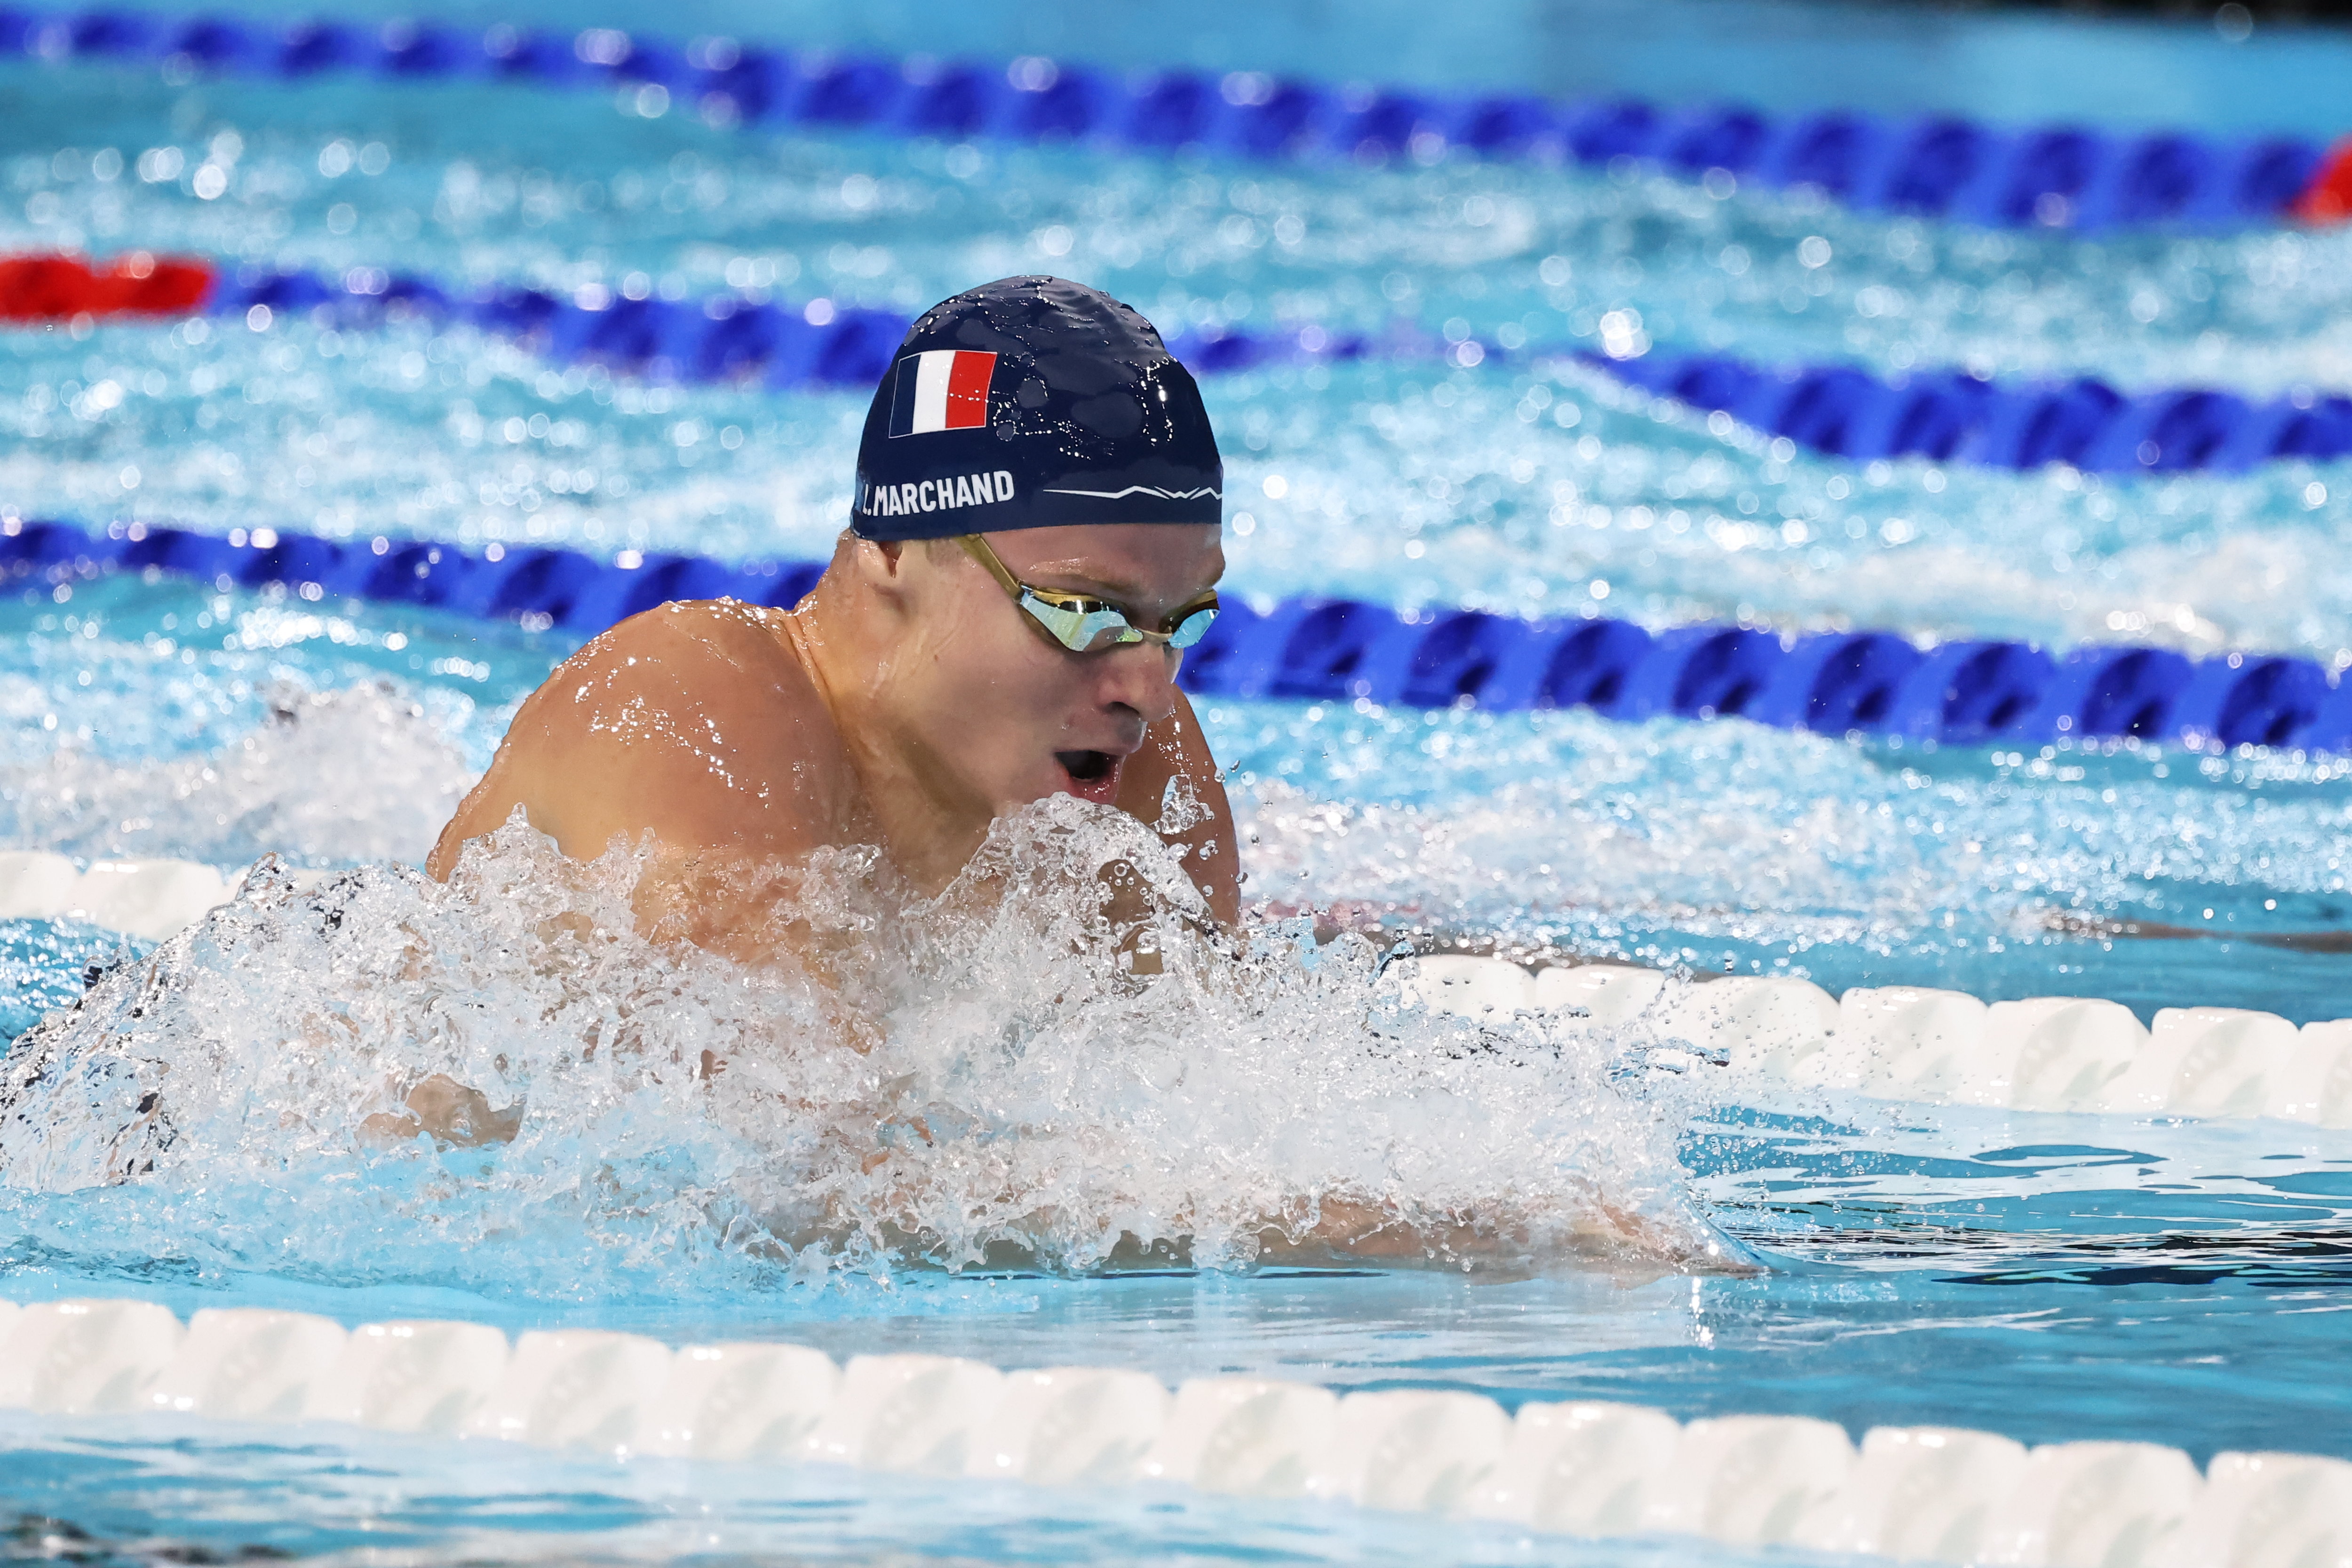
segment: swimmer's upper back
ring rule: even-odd
[[[593,859],[617,837],[633,843],[650,830],[667,851],[690,855],[713,849],[750,858],[781,858],[860,837],[856,782],[829,712],[792,643],[786,613],[721,600],[670,603],[624,622],[584,646],[524,703],[490,767],[446,828],[426,866],[446,879],[463,844],[503,826],[517,806],[570,858]]]

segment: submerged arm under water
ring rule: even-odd
[[[429,1135],[437,1145],[465,1148],[511,1142],[520,1131],[527,1107],[521,1100],[501,1110],[493,1108],[488,1097],[444,1074],[435,1072],[406,1093],[400,1112],[375,1112],[362,1119],[357,1131],[362,1142],[384,1147],[411,1142],[420,1135]]]
[[[1243,1238],[1252,1256],[1202,1259],[1193,1236],[1182,1235],[1145,1242],[1129,1231],[1097,1266],[1072,1270],[1058,1260],[1056,1248],[1002,1237],[981,1247],[978,1258],[950,1258],[937,1237],[888,1225],[813,1227],[789,1237],[786,1247],[835,1249],[860,1237],[897,1259],[951,1270],[1115,1276],[1228,1268],[1332,1271],[1426,1271],[1461,1274],[1489,1282],[1538,1278],[1568,1270],[1597,1270],[1628,1285],[1675,1274],[1748,1276],[1764,1269],[1746,1247],[1711,1229],[1666,1225],[1595,1195],[1585,1207],[1552,1209],[1538,1219],[1503,1203],[1484,1215],[1463,1212],[1434,1222],[1407,1216],[1392,1205],[1326,1196],[1315,1204],[1315,1222],[1303,1227],[1283,1219],[1264,1218]]]
[[[1325,1198],[1315,1227],[1296,1237],[1283,1226],[1270,1226],[1259,1233],[1259,1265],[1330,1268],[1360,1264],[1457,1271],[1494,1279],[1535,1277],[1570,1264],[1596,1266],[1621,1277],[1651,1278],[1668,1273],[1750,1274],[1759,1270],[1743,1250],[1725,1237],[1671,1227],[1629,1208],[1610,1203],[1595,1193],[1578,1209],[1557,1208],[1538,1217],[1502,1203],[1485,1214],[1465,1213],[1437,1224],[1407,1220],[1385,1205]]]
[[[1436,1222],[1410,1218],[1390,1205],[1326,1196],[1314,1205],[1316,1220],[1305,1228],[1273,1217],[1260,1222],[1249,1238],[1255,1251],[1244,1268],[1456,1272],[1491,1282],[1542,1277],[1567,1269],[1597,1269],[1629,1285],[1672,1274],[1751,1275],[1763,1271],[1760,1263],[1740,1244],[1712,1231],[1669,1226],[1596,1196],[1578,1210],[1557,1209],[1538,1219],[1499,1203],[1486,1215],[1465,1212]],[[1146,1242],[1127,1232],[1099,1267],[1079,1272],[1107,1275],[1184,1271],[1226,1265],[1202,1262],[1190,1235]],[[1002,1238],[984,1247],[978,1266],[984,1271],[1059,1272],[1047,1249]],[[899,1257],[949,1267],[933,1237],[884,1227],[890,1251]],[[837,1241],[838,1236],[813,1232],[795,1238],[803,1244]]]

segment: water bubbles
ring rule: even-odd
[[[1644,333],[1640,311],[1628,309],[1605,312],[1598,321],[1598,332],[1603,353],[1615,359],[1631,358],[1645,353],[1650,346],[1650,338]]]
[[[634,47],[632,40],[626,33],[613,28],[588,28],[579,34],[574,42],[574,54],[583,63],[607,68],[618,66],[629,58]]]
[[[1029,93],[1042,93],[1050,89],[1059,79],[1060,73],[1055,61],[1045,57],[1026,56],[1015,58],[1006,69],[1007,81],[1015,90]]]
[[[1274,79],[1265,73],[1237,71],[1226,75],[1220,83],[1221,93],[1227,102],[1236,107],[1259,107],[1272,100],[1276,86]]]

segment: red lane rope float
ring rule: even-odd
[[[80,257],[58,254],[0,258],[0,321],[25,322],[68,321],[78,317],[168,316],[189,314],[201,308],[215,281],[213,269],[200,261],[158,258],[146,251],[133,251],[100,269]]]
[[[2292,216],[2303,222],[2317,225],[2341,223],[2352,218],[2352,137],[2338,142],[2325,158],[2311,181],[2289,209]]]

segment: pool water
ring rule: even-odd
[[[373,869],[335,895],[348,934],[331,936],[283,907],[169,961],[189,1001],[162,1026],[179,1083],[205,1086],[152,1176],[91,1188],[90,1146],[0,1185],[0,1297],[120,1295],[2352,1456],[2352,1402],[2340,1384],[2352,1142],[2267,1121],[2152,1122],[1859,1102],[1745,1109],[1683,1080],[1511,1027],[1493,1061],[1447,1052],[1448,1025],[1393,1018],[1368,1037],[1373,946],[1262,953],[1239,1000],[1171,987],[1155,1002],[1051,962],[1048,931],[994,925],[955,973],[988,1002],[976,1020],[899,975],[866,981],[920,1022],[885,1044],[952,1133],[867,1182],[811,1121],[762,1128],[562,1046],[581,1009],[663,994],[643,1015],[661,1051],[757,1028],[781,1061],[849,1105],[868,1091],[816,1052],[790,987],[743,987],[691,960],[534,947],[522,926]],[[265,85],[0,64],[0,250],[146,248],[322,269],[914,309],[975,279],[1062,270],[1113,289],[1170,327],[1401,320],[1537,349],[1633,332],[1767,360],[2097,374],[2122,384],[2341,390],[2352,234],[1990,235],[1652,175],[1451,163],[1381,171],[963,145],[646,120],[606,98],[483,86]],[[2134,744],[2028,752],[1904,752],[1737,723],[1617,725],[1580,711],[1488,715],[1219,700],[1203,706],[1243,825],[1247,888],[1271,948],[1302,910],[1533,957],[2352,1016],[2352,786],[2345,759],[2244,751],[2225,758]],[[1232,475],[1229,583],[1242,595],[2294,652],[2352,668],[2352,474],[2341,464],[2123,481],[1914,463],[1849,465],[1711,427],[1545,356],[1448,370],[1427,360],[1286,368],[1205,383]],[[814,558],[841,527],[862,396],[651,385],[453,328],[335,331],[303,320],[0,336],[0,504],[25,517]],[[1536,1541],[1503,1529],[1149,1491],[1098,1497],[823,1470],[565,1460],[369,1435],[0,1415],[0,1556],[388,1552],[404,1560],[1690,1562],[1692,1543]],[[519,703],[572,649],[552,634],[396,607],[123,578],[0,599],[0,832],[7,847],[332,870],[416,863]],[[1112,1221],[1202,1225],[1344,1174],[1434,1206],[1485,1180],[1559,1196],[1589,1183],[1711,1227],[1771,1266],[1753,1278],[1574,1267],[1528,1280],[1428,1273],[1161,1270],[1122,1278],[966,1265],[953,1272],[866,1245],[806,1252],[745,1241],[773,1207],[822,1186],[855,1214],[992,1211],[1008,1170],[1051,1192],[1067,1218],[1047,1261],[1085,1274]],[[383,1075],[452,1066],[534,1086],[533,1125],[507,1154],[355,1152],[343,1130]],[[118,938],[61,923],[0,926],[15,1036],[129,953]],[[2210,92],[2213,125],[2259,113],[2201,44],[2165,57]],[[395,983],[338,971],[428,930],[441,967]],[[314,1019],[458,1017],[321,1050]],[[1874,20],[1889,62],[1916,60],[1922,28]]]

